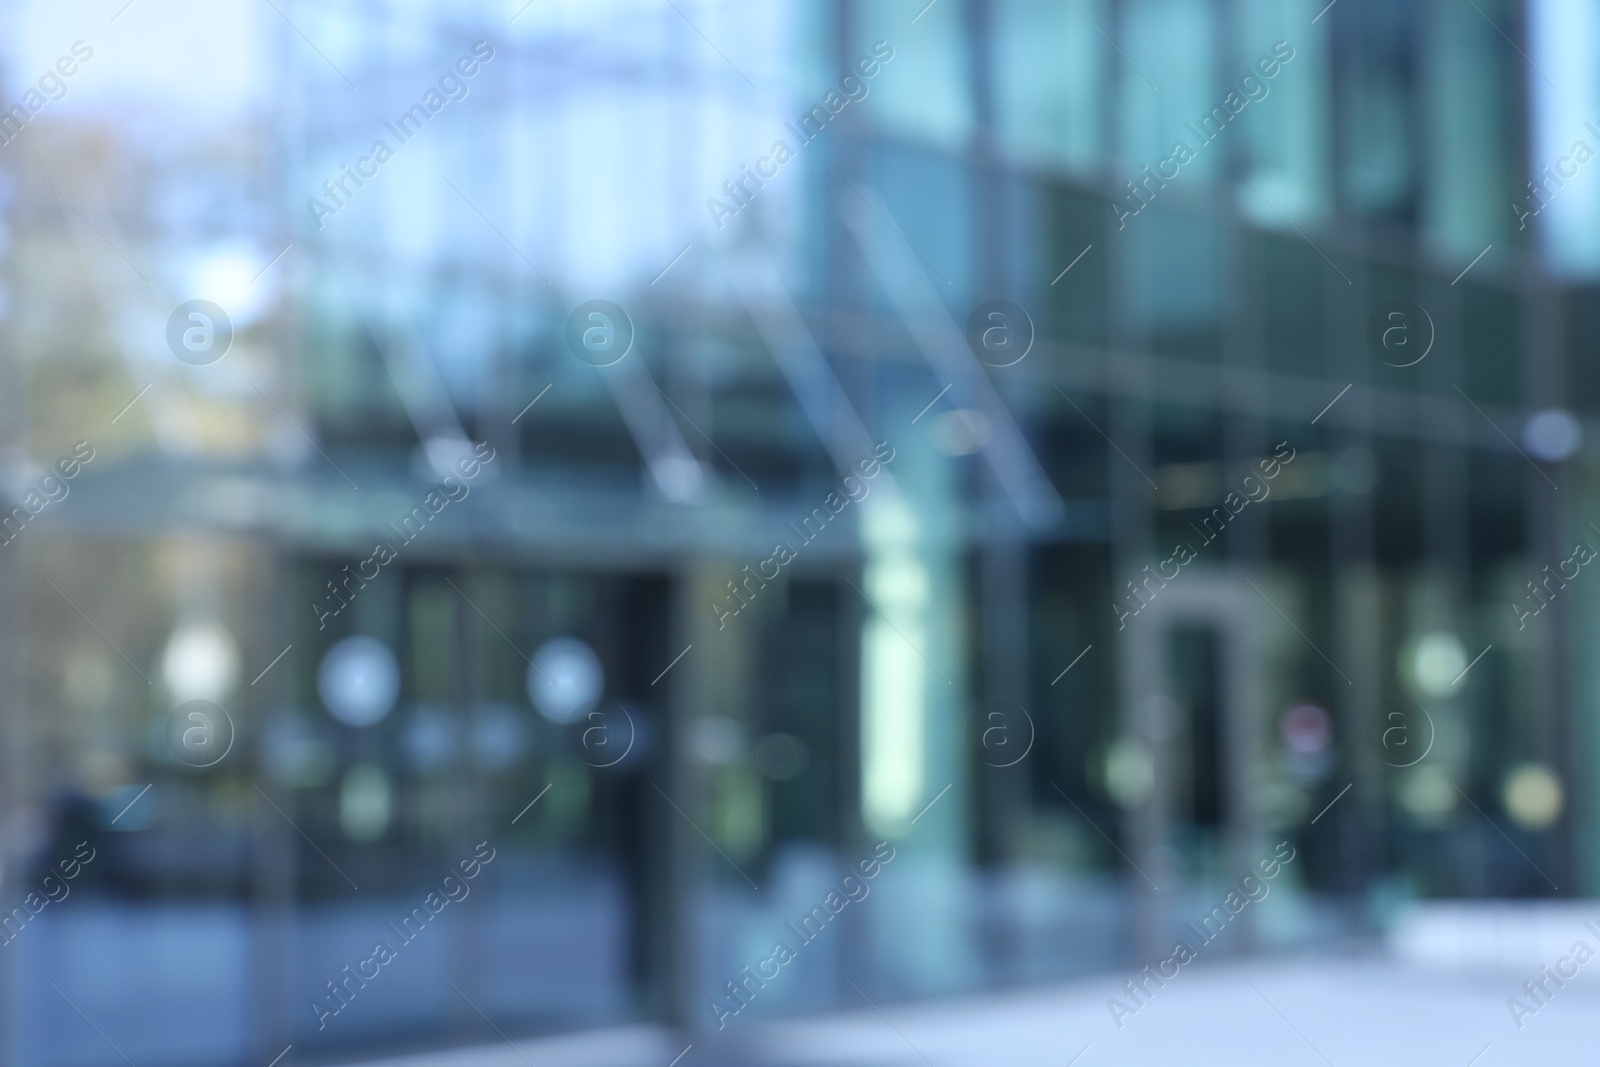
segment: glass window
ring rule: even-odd
[[[1104,113],[1106,98],[1101,92],[1109,62],[1120,62],[1094,27],[1106,25],[1108,16],[1103,2],[1083,0],[1076,7],[1043,0],[1000,0],[992,7],[995,22],[993,63],[998,132],[1003,147],[1019,159],[1063,166],[1077,173],[1094,174],[1105,160]]]

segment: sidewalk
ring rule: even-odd
[[[750,1026],[744,1032],[680,1036],[663,1029],[640,1027],[565,1036],[384,1061],[366,1067],[664,1067],[692,1043],[677,1067],[738,1064],[784,1067],[1096,1067],[1103,1065],[1267,1063],[1313,1067],[1404,1067],[1568,1063],[1592,1060],[1600,1007],[1600,966],[1570,981],[1518,1029],[1506,1004],[1526,980],[1539,978],[1539,966],[1523,972],[1439,968],[1372,960],[1302,958],[1186,967],[1117,1027],[1105,1002],[1121,991],[1130,974],[1107,975],[1062,986],[946,1001],[862,1006],[862,1011]]]

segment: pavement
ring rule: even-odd
[[[1559,986],[1547,978],[1543,1005],[1527,996],[1521,983],[1541,978],[1542,963],[1524,959],[1521,971],[1503,953],[1492,962],[1463,963],[1414,946],[1363,958],[1319,956],[1192,964],[1136,1002],[1121,989],[1133,971],[1026,990],[909,1004],[867,1003],[859,1010],[774,1022],[750,1022],[722,1033],[680,1033],[659,1027],[635,1026],[370,1062],[363,1067],[748,1067],[1091,1067],[1169,1063],[1230,1065],[1261,1063],[1315,1067],[1372,1067],[1376,1065],[1459,1067],[1594,1062],[1600,1015],[1600,962]],[[1537,1010],[1515,1018],[1506,1001],[1515,996]],[[1106,1002],[1114,996],[1134,1011],[1113,1013]],[[1574,938],[1600,942],[1581,928]]]

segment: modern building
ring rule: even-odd
[[[470,11],[420,2],[279,3],[243,12],[150,3],[80,15],[22,5],[5,90],[29,115],[1,146],[5,481],[0,895],[1,1063],[134,1063],[266,1063],[291,1044],[304,1062],[649,1019],[719,1036],[753,1018],[1036,983],[1163,960],[1181,938],[1209,957],[1373,938],[1416,900],[1586,894],[1600,884],[1600,800],[1585,785],[1599,682],[1583,654],[1600,600],[1585,572],[1600,539],[1592,463],[1600,382],[1585,356],[1600,329],[1592,62],[1600,29],[1577,3],[1203,0],[840,0],[771,4],[543,1]],[[61,97],[32,111],[24,90],[80,37],[93,47]]]

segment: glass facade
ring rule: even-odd
[[[1414,901],[1591,895],[1600,890],[1600,800],[1586,784],[1600,684],[1582,650],[1600,624],[1593,437],[1600,321],[1587,86],[1600,27],[1581,4],[1143,0],[728,3],[546,0],[469,9],[417,0],[219,5],[119,0],[82,9],[20,2],[1,15],[0,283],[0,542],[0,1065],[266,1063],[288,1046],[319,1062],[641,1021],[717,1033],[756,1019],[1062,980],[1150,959],[1282,841],[1296,853],[1228,953],[1324,948],[1379,935]]]

